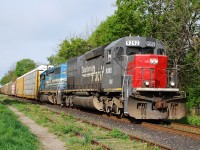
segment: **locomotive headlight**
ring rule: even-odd
[[[174,81],[170,81],[170,84],[173,88],[175,86],[175,82]]]
[[[158,59],[156,58],[150,58],[150,64],[158,64]]]
[[[144,82],[145,86],[149,86],[149,81],[146,81]]]

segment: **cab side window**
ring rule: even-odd
[[[116,56],[114,57],[118,58],[122,56],[124,51],[123,47],[117,47],[116,50]]]
[[[111,50],[108,50],[107,53],[107,63],[110,63],[112,59],[112,57]]]
[[[165,50],[163,49],[157,49],[157,54],[160,55],[166,55],[165,52]]]

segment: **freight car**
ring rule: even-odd
[[[11,95],[14,96],[16,95],[16,81],[12,81],[14,82],[11,82]]]
[[[40,74],[42,73],[49,68],[53,67],[54,66],[40,65],[40,66],[29,72],[25,74],[20,77],[18,77],[15,81],[7,83],[7,84],[0,88],[2,89],[0,90],[2,94],[11,95],[19,97],[27,98],[32,99],[38,99],[38,94],[40,82]]]
[[[20,78],[19,77],[19,81],[17,78],[17,86],[16,90],[20,91],[21,89],[22,91],[22,97],[27,98],[34,99],[38,99],[38,94],[40,82],[40,74],[42,73],[49,68],[53,67],[54,66],[41,65],[40,66],[33,70],[27,73]],[[15,92],[18,94],[20,93]],[[20,96],[19,94],[18,96]]]
[[[128,115],[137,119],[181,119],[185,114],[185,100],[181,97],[179,89],[177,87],[177,68],[168,68],[168,58],[166,55],[166,49],[163,43],[153,38],[139,37],[125,37],[117,40],[105,46],[99,47],[87,52],[83,55],[68,60],[67,65],[67,87],[53,92],[54,94],[47,90],[46,93],[46,98],[44,98],[44,91],[40,93],[42,98],[55,103],[56,99],[60,99],[59,103],[63,103],[68,107],[82,107],[105,112],[109,114],[116,114],[121,117],[124,115]],[[42,73],[41,78],[41,83],[43,83],[46,77],[45,78]],[[49,74],[47,70],[46,75]]]

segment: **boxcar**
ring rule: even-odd
[[[21,97],[33,99],[37,99],[38,97],[38,91],[40,83],[40,74],[44,71],[48,69],[46,68],[50,68],[54,66],[40,65],[42,66],[40,66],[33,70],[27,73],[16,79],[15,92],[16,96]],[[13,87],[13,93],[14,91],[14,85]]]
[[[12,82],[9,82],[8,85],[8,95],[12,95]]]
[[[8,87],[9,83],[8,83],[5,85],[4,92],[7,96],[9,93],[9,85]]]
[[[33,70],[29,72],[24,75],[23,76],[23,97],[32,99],[36,99],[38,98],[38,94],[40,82],[40,74],[49,68],[53,66],[42,65]]]
[[[24,76],[22,76],[16,79],[16,96],[21,97],[23,97],[24,93]]]
[[[12,84],[11,91],[11,95],[15,96],[16,94],[16,81],[13,81]]]
[[[2,94],[2,88],[4,87],[0,87],[0,94]]]

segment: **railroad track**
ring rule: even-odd
[[[147,143],[147,144],[152,146],[153,147],[157,147],[161,150],[171,150],[173,149],[169,147],[161,144],[154,141],[150,141],[137,136],[133,135],[129,133],[126,133],[122,131],[124,134],[128,135],[131,140],[139,141],[140,142]],[[42,103],[46,108],[58,114],[63,113],[63,109],[55,105],[44,103]],[[96,127],[100,127],[107,130],[112,131],[113,129],[112,127],[108,127],[103,125],[100,125],[94,122],[92,122],[78,118],[75,118],[78,120],[84,123],[86,123]],[[133,122],[126,118],[118,119],[117,117],[113,116],[109,116],[105,114],[102,114],[98,113],[93,115],[99,115],[103,117],[106,117],[110,119],[122,122],[132,123],[130,122]],[[29,100],[22,98],[15,97],[9,96],[12,98],[14,98],[23,102],[26,102],[34,104],[41,104],[41,103],[37,101]],[[110,148],[105,145],[102,145],[102,144],[95,140],[92,140],[92,143],[98,145],[102,146],[104,149],[108,149]],[[77,109],[67,108],[75,111],[79,111],[81,110]],[[55,123],[54,120],[50,119],[51,122],[54,123]],[[75,133],[80,136],[82,135],[79,133]],[[65,110],[67,110],[66,108]]]
[[[145,121],[141,123],[141,125],[152,129],[161,131],[173,133],[188,137],[195,139],[200,140],[200,127],[189,125],[177,123],[171,122],[169,122],[169,124],[165,126],[158,124],[146,122]],[[130,124],[135,123],[135,120],[131,118],[122,118],[120,119],[116,116],[108,116],[107,114],[97,113],[97,115],[100,115],[106,118],[107,118],[121,122],[125,122]]]
[[[189,125],[171,122],[170,124],[165,126],[158,124],[146,122],[142,122],[141,125],[152,129],[155,130],[163,131],[164,132],[168,132],[172,133],[177,134],[188,137],[195,139],[200,140],[200,127]],[[111,119],[123,122],[129,123],[133,123],[135,121],[127,118],[118,119],[118,118],[114,116],[110,116],[112,117],[109,117]],[[108,117],[106,114],[104,114],[101,116]]]
[[[106,145],[101,143],[94,139],[91,139],[91,144],[100,146],[101,147],[105,150],[112,150]],[[79,132],[77,131],[75,132],[76,136],[77,136],[81,138],[85,137]],[[48,120],[53,123],[56,123],[56,121],[55,121],[51,118],[48,117]],[[59,114],[61,113],[55,112],[58,114]]]
[[[181,130],[189,132],[195,133],[200,135],[200,127],[189,125],[178,123],[171,122],[170,126],[168,127],[170,127]]]
[[[122,131],[124,134],[128,135],[131,140],[135,140],[140,142],[147,143],[153,147],[156,146],[161,150],[172,150],[172,148],[166,146],[159,143],[154,142],[147,140],[144,139],[137,136],[133,135],[129,133],[125,133]],[[103,125],[100,125],[96,123],[81,119],[77,118],[76,119],[84,123],[86,123],[96,127],[98,127],[111,131],[114,129],[112,127],[108,127]],[[48,107],[47,108],[56,113],[60,114],[61,112],[61,110],[55,109],[55,105],[44,105]],[[118,117],[111,117],[112,119],[120,121],[118,120],[121,120],[122,123],[124,121],[120,119],[115,119]],[[109,117],[106,115],[100,115],[105,117],[105,116]],[[123,119],[126,120],[127,123],[128,121],[127,119]],[[79,109],[78,111],[80,111]]]
[[[186,131],[181,129],[180,127],[189,128],[194,129],[194,128],[199,131],[200,129],[197,127],[190,126],[181,124],[173,123],[171,124],[173,125],[168,126],[164,126],[156,124],[144,122],[140,125],[153,129],[154,130],[158,130],[164,132],[169,132],[175,134],[177,134],[189,137],[195,139],[200,140],[200,134],[188,131],[188,130]]]
[[[181,135],[185,137],[189,137],[193,139],[200,140],[200,136],[199,131],[200,133],[200,128],[198,127],[187,125],[175,123],[170,123],[170,125],[164,126],[161,125],[144,122],[142,124],[138,124],[140,125],[150,129],[151,130],[158,131],[167,132],[172,134]],[[69,109],[63,108],[61,109],[60,107],[50,104],[43,103],[43,105],[52,111],[59,113],[62,111],[67,112],[67,110],[71,111],[75,111],[86,112],[95,115],[101,116],[112,120],[129,124],[133,124],[134,120],[129,118],[124,118],[120,119],[116,116],[108,116],[107,114],[103,114],[98,112],[92,112],[85,109],[75,109],[67,108]],[[141,141],[145,143],[147,143],[152,146],[156,146],[155,145],[161,149],[172,149],[168,147],[159,143],[152,142],[130,134],[128,134],[131,140],[132,139],[133,139],[137,141]],[[91,124],[91,125],[103,128],[108,130],[112,130],[114,128],[109,128],[103,125],[100,125],[96,123],[80,119],[76,119],[86,123]],[[30,101],[28,102],[34,103],[41,104],[40,102],[36,101]],[[26,101],[27,103],[27,99],[22,101]],[[105,149],[107,149],[106,146]]]

